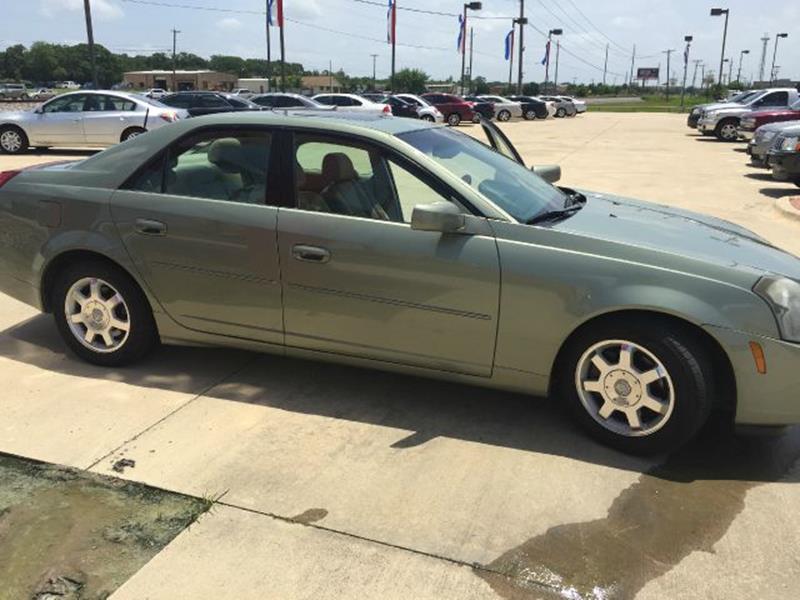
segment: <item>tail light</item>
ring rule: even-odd
[[[384,107],[382,111],[384,115],[390,116],[393,115],[392,109],[391,106],[387,105],[384,105]]]
[[[161,119],[170,123],[177,122],[179,119],[177,113],[170,111],[164,112],[159,115]]]
[[[1,172],[0,173],[0,189],[9,181],[21,172],[21,170],[10,170]]]

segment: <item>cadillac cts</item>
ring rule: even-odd
[[[673,450],[696,434],[712,410],[729,411],[740,424],[774,426],[800,420],[800,261],[743,228],[718,219],[638,201],[553,186],[556,169],[528,170],[509,141],[492,124],[484,123],[489,145],[442,126],[388,116],[238,114],[194,118],[142,135],[81,161],[2,173],[0,183],[0,290],[51,314],[66,343],[79,357],[99,365],[121,366],[143,358],[158,342],[223,345],[400,371],[560,398],[592,435],[627,452]]]

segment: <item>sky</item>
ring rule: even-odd
[[[749,48],[750,54],[744,56],[742,78],[758,77],[763,36],[769,36],[766,72],[771,66],[775,33],[789,33],[789,37],[779,41],[777,62],[780,77],[800,78],[800,0],[706,2],[702,0],[527,0],[525,6],[530,25],[525,28],[525,81],[543,81],[545,73],[541,62],[546,41],[541,32],[562,28],[558,81],[602,82],[606,44],[609,48],[607,83],[622,83],[630,69],[632,46],[636,44],[636,67],[661,67],[663,80],[666,67],[666,49],[674,49],[670,64],[672,77],[682,77],[684,35],[694,35],[689,58],[703,60],[706,70],[719,70],[724,18],[708,16],[712,5],[730,9],[726,56],[732,57],[734,80],[738,70],[740,51]],[[171,52],[172,28],[179,29],[178,49],[208,57],[213,54],[233,54],[248,58],[266,58],[264,0],[92,0],[95,40],[114,51],[132,53]],[[390,69],[390,48],[386,42],[386,0],[284,0],[287,61],[300,62],[308,69],[343,69],[350,75],[371,75],[374,53],[378,78],[387,76]],[[398,0],[396,68],[419,67],[436,79],[459,76],[462,60],[457,52],[458,18],[464,3],[454,0]],[[0,25],[0,49],[18,43],[28,45],[38,40],[56,43],[78,43],[86,39],[82,0],[6,0]],[[474,29],[473,73],[494,80],[508,80],[509,64],[503,57],[504,39],[511,27],[511,17],[519,14],[519,0],[483,0],[483,10],[470,13],[469,26]],[[273,58],[278,56],[278,28],[272,27]],[[402,9],[419,9],[448,14],[440,15],[420,13]],[[555,50],[554,43],[550,79],[554,76]],[[690,62],[688,78],[691,82],[694,64]]]

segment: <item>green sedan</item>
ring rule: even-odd
[[[673,450],[694,436],[713,410],[727,411],[738,424],[776,426],[800,422],[800,261],[745,229],[714,218],[634,200],[554,186],[557,169],[528,169],[508,140],[492,124],[484,123],[488,144],[444,127],[403,119],[325,114],[287,115],[238,113],[191,119],[137,137],[84,160],[0,174],[0,291],[54,315],[56,326],[73,353],[95,364],[116,367],[140,360],[160,343],[219,345],[379,368],[559,398],[593,436],[626,452],[647,453]]]

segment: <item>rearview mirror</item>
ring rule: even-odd
[[[561,169],[559,165],[541,165],[532,167],[533,172],[549,183],[555,183],[559,181],[561,177]]]
[[[413,230],[428,231],[432,231],[444,233],[454,233],[463,230],[465,226],[465,216],[455,204],[445,201],[440,201],[427,204],[421,204],[414,207],[411,220],[411,227]]]

